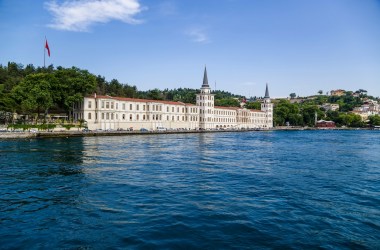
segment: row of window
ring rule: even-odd
[[[167,106],[166,108],[166,112],[188,113],[189,110],[191,112],[189,113],[194,113],[194,114],[198,112],[198,108],[189,108],[181,107],[183,108],[177,107],[171,107]],[[200,110],[200,113],[204,113],[222,115],[235,115],[235,112],[229,111],[221,111],[217,110],[213,111],[212,110],[208,110],[205,112],[204,110]],[[103,101],[101,101],[101,107],[107,109],[114,109],[115,106],[117,111],[118,109],[119,103]],[[149,107],[151,107],[152,111],[162,111],[162,105],[147,105],[141,104],[142,111],[149,111]],[[265,117],[265,113],[259,113],[243,112],[242,116],[254,116]],[[135,107],[136,111],[140,111],[140,104],[135,104]],[[92,101],[88,101],[88,108],[91,109],[92,105]],[[126,103],[122,103],[122,110],[126,110]],[[129,110],[133,111],[133,104],[129,104]],[[79,108],[81,107],[81,103],[78,103],[77,107]],[[214,106],[208,102],[206,106]],[[206,103],[202,103],[203,106]],[[97,102],[94,103],[97,104]]]
[[[219,122],[227,122],[232,123],[236,122],[236,120],[232,118],[213,118],[207,117],[209,118],[200,118],[200,121],[204,121],[203,122],[207,121],[212,122],[210,121]],[[188,121],[188,118],[189,117],[183,116],[171,116],[167,115],[166,117],[166,121]],[[101,119],[104,120],[114,120],[114,118],[119,119],[118,114],[110,113],[101,113]],[[246,118],[237,118],[238,123],[239,122],[243,122],[247,123],[248,122],[261,123],[265,123],[268,121],[254,119],[254,120]],[[141,115],[141,117],[139,114],[135,115],[136,121],[143,120],[141,121],[149,120],[150,116],[148,115]],[[129,121],[133,121],[134,115],[130,113],[128,118],[126,114],[122,114],[122,120],[125,120],[129,118]],[[158,120],[162,121],[162,115],[153,115],[151,116],[152,120]],[[189,121],[198,121],[198,117],[194,116],[190,116]],[[81,119],[83,114],[79,113],[75,115],[74,119]],[[88,120],[92,120],[92,113],[88,113]],[[96,112],[95,115],[95,119],[98,119],[97,114]]]
[[[197,102],[198,107],[199,106],[203,106],[214,107],[214,104],[213,103],[209,103]]]
[[[214,100],[214,97],[209,95],[205,96],[201,96],[197,95],[197,100],[210,100],[210,101]]]
[[[126,120],[133,121],[134,116],[136,119],[134,120],[139,121],[141,117],[141,121],[149,120],[150,116],[153,120],[162,121],[162,115],[151,115],[153,116],[146,115],[142,115],[136,114],[138,115],[129,114],[129,116],[125,114],[122,114],[121,117],[122,120]],[[206,118],[200,118],[201,121],[227,122],[231,123],[236,122],[236,120],[232,118],[214,118],[208,117]],[[114,120],[114,119],[118,120],[119,118],[118,114],[110,113],[101,113],[101,119],[104,120]],[[181,121],[188,121],[188,119],[186,116],[171,116],[167,115],[166,117],[166,121],[171,121],[169,120],[176,121],[174,120]],[[242,118],[238,117],[237,120],[239,122],[248,122],[252,121],[252,119],[246,118]],[[189,121],[198,121],[198,117],[196,116],[190,116]],[[75,114],[75,118],[77,119],[81,119],[82,117],[80,113],[79,114]],[[258,120],[254,119],[253,122],[258,123],[264,123],[264,121],[262,120]],[[87,117],[89,121],[90,120],[92,119],[92,113],[88,113]],[[95,119],[98,119],[97,114],[96,112],[95,115]]]
[[[163,115],[158,115],[158,114],[150,116],[148,115],[143,114],[143,115],[138,114],[134,115],[133,114],[129,114],[129,116],[125,114],[121,114],[121,119],[123,120],[127,120],[131,121],[136,120],[136,121],[143,120],[141,121],[150,120],[159,120],[163,120]],[[198,117],[196,116],[190,116],[189,118],[186,116],[171,116],[167,115],[166,118],[167,121],[171,120],[173,121],[177,120],[178,121],[182,120],[183,121],[198,121]],[[101,120],[114,120],[114,119],[118,120],[119,118],[118,114],[110,113],[101,113]],[[88,120],[92,120],[92,113],[88,113]],[[96,112],[95,115],[95,119],[98,119],[97,114]]]
[[[236,113],[231,111],[223,111],[215,110],[214,113],[218,115],[230,115],[231,116],[232,115],[236,115]]]
[[[140,106],[142,111],[153,111],[162,111],[162,105],[151,105],[139,104],[135,104],[135,110],[138,111],[140,110]],[[167,106],[166,108],[166,112],[175,112],[180,113],[180,112],[184,113],[190,111],[190,113],[197,113],[197,108],[189,108],[181,107],[183,108],[177,107],[171,107]],[[109,109],[113,110],[115,108],[117,111],[119,108],[119,104],[118,102],[108,101],[101,101],[101,108],[104,109]],[[121,105],[121,109],[123,110],[127,110],[128,105],[126,103],[122,103]],[[92,101],[88,101],[88,108],[91,109],[92,107]],[[129,104],[129,110],[132,111],[133,109],[134,104]],[[95,102],[95,108],[99,108],[97,106],[97,102]]]
[[[254,112],[250,113],[246,112],[243,112],[239,114],[239,116],[246,117],[250,117],[248,116],[255,117],[266,117],[267,115],[266,113],[258,113]],[[269,117],[271,115],[269,114],[268,114]]]
[[[257,119],[240,118],[239,118],[236,120],[241,123],[249,123],[262,124],[267,123],[269,122],[270,124],[270,121]]]
[[[108,119],[114,120],[114,114],[117,121],[118,119],[118,114],[110,113],[101,113],[101,119],[105,119],[110,120]],[[220,118],[216,117],[218,118],[214,118],[213,117],[214,121],[225,122],[235,122],[235,118]],[[143,115],[136,114],[136,120],[139,120],[140,117],[142,117],[142,120],[149,120],[150,115],[141,114]],[[151,116],[153,121],[154,120],[162,120],[162,115],[154,114]],[[249,119],[246,117],[237,117],[238,121],[245,121]],[[190,116],[190,121],[197,121],[197,116]],[[125,120],[126,118],[126,114],[122,114],[121,120]],[[82,118],[80,113],[75,115],[78,116],[74,118],[80,119]],[[88,119],[91,120],[92,118],[92,113],[88,113]],[[133,114],[129,114],[129,120],[133,120]],[[182,116],[182,121],[186,120],[187,122],[187,116]],[[99,119],[97,117],[97,113],[95,113],[95,119]],[[168,114],[166,120],[170,120]],[[271,117],[270,113],[267,117]],[[174,116],[172,116],[172,120],[174,120]],[[178,121],[180,116],[177,116]]]

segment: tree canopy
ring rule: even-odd
[[[0,65],[0,112],[6,114],[15,112],[24,114],[39,113],[46,113],[50,111],[69,112],[75,103],[82,100],[87,95],[94,93],[105,95],[146,99],[174,101],[196,104],[196,95],[200,90],[188,88],[167,89],[161,90],[157,88],[145,91],[139,91],[136,86],[128,83],[122,83],[115,79],[107,81],[104,76],[95,75],[87,71],[76,67],[66,68],[60,66],[55,68],[52,64],[45,68],[30,64],[26,66],[10,61],[6,66]],[[323,95],[323,91],[319,90],[317,95],[306,98],[300,103],[292,103],[288,100],[274,100],[274,125],[283,126],[288,124],[292,126],[314,126],[316,115],[318,120],[323,119],[334,121],[339,126],[346,126],[355,127],[364,125],[359,115],[349,112],[364,103],[365,98],[377,99],[367,95],[367,91],[362,88],[354,92],[347,90],[343,96],[333,96]],[[223,106],[240,107],[240,102],[246,100],[246,96],[236,95],[226,91],[216,90],[211,91],[215,98],[215,106]],[[254,98],[244,104],[244,108],[260,110],[261,106],[260,99]],[[325,103],[334,103],[339,104],[339,111],[326,111],[319,107]],[[369,116],[369,125],[379,126],[379,115]],[[290,93],[291,100],[296,97],[296,93]]]
[[[28,64],[25,68],[24,65],[13,62],[9,62],[7,66],[0,65],[0,111],[21,113],[46,112],[50,109],[67,112],[72,109],[74,103],[82,100],[84,96],[94,93],[101,95],[160,100],[176,101],[196,104],[196,95],[200,90],[187,88],[169,89],[160,90],[156,88],[151,90],[143,91],[139,91],[136,86],[126,83],[122,83],[115,79],[108,81],[102,76],[93,74],[85,70],[76,67],[66,68],[59,66],[56,69],[52,64],[45,68]],[[212,92],[215,96],[215,100],[218,106],[240,106],[239,102],[236,98],[240,100],[245,97],[227,92],[218,90]]]

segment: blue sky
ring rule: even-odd
[[[271,97],[286,97],[293,92],[300,96],[316,94],[320,89],[325,92],[339,88],[349,90],[366,89],[371,95],[380,96],[380,1],[370,0],[320,0],[316,1],[294,0],[88,0],[0,0],[0,64],[6,65],[8,61],[43,66],[44,39],[46,35],[51,51],[51,57],[46,59],[46,63],[66,67],[75,66],[103,76],[108,80],[115,78],[121,82],[136,85],[139,90],[187,87],[198,88],[202,85],[203,67],[207,65],[209,83],[211,87],[227,91],[248,96],[264,96],[265,83],[269,83]]]

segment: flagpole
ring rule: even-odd
[[[45,65],[45,58],[46,50],[45,46],[46,48],[45,42],[46,44],[46,37],[45,35],[45,39],[44,43],[45,41],[44,46],[44,68],[46,68]]]

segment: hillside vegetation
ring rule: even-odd
[[[10,61],[6,66],[0,65],[0,123],[8,122],[14,113],[40,117],[49,113],[69,113],[75,103],[82,100],[87,95],[94,93],[102,95],[159,100],[176,101],[195,104],[198,90],[189,88],[167,89],[162,90],[156,89],[145,91],[139,91],[135,85],[119,82],[116,78],[108,82],[103,76],[92,74],[86,70],[75,67],[68,68],[49,66],[45,68],[30,64],[26,66]],[[274,126],[314,126],[316,113],[318,119],[332,120],[339,126],[360,127],[370,125],[380,125],[380,119],[378,115],[370,116],[368,121],[362,121],[360,116],[351,112],[354,108],[360,106],[368,99],[379,100],[371,96],[368,96],[364,90],[358,90],[354,96],[352,91],[348,91],[342,96],[333,96],[323,95],[321,90],[317,96],[305,98],[300,102],[292,103],[288,99],[274,100]],[[215,96],[215,106],[223,106],[240,107],[241,102],[246,100],[245,96],[237,95],[224,91],[217,90],[212,92]],[[261,106],[260,99],[253,98],[245,103],[246,108],[259,110]],[[327,111],[320,106],[326,103],[332,103],[339,104],[339,111]],[[293,92],[290,97],[296,97]]]
[[[53,64],[46,68],[38,67],[37,68],[30,64],[25,67],[21,64],[9,62],[7,66],[0,65],[0,111],[21,113],[24,114],[48,112],[68,112],[72,107],[75,102],[82,100],[84,96],[94,93],[101,95],[160,100],[177,101],[194,104],[196,100],[197,89],[181,88],[171,90],[167,89],[162,90],[156,89],[145,91],[139,91],[136,86],[125,83],[121,83],[116,79],[108,81],[102,76],[97,76],[85,70],[74,67],[68,68],[60,67],[54,68]],[[224,91],[214,91],[216,104],[220,106],[238,106],[239,102],[235,99],[243,97]]]

